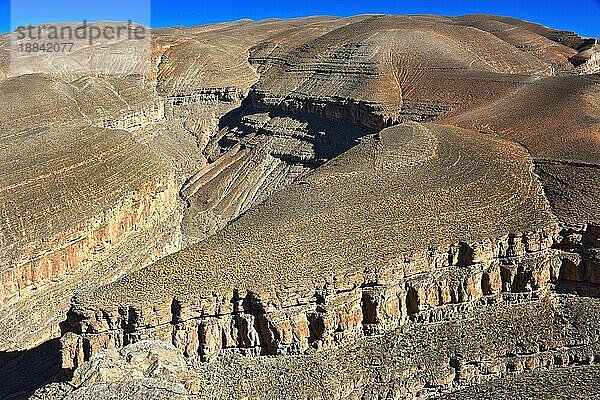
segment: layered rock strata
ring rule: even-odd
[[[463,318],[475,309],[496,304],[516,304],[538,299],[559,276],[559,258],[546,247],[548,239],[539,241],[539,235],[533,235],[537,252],[519,254],[514,250],[522,248],[521,238],[503,238],[487,252],[483,251],[478,255],[494,260],[487,266],[463,260],[465,265],[450,264],[431,273],[431,269],[453,257],[468,257],[474,249],[461,242],[447,252],[433,255],[434,260],[425,258],[409,261],[381,273],[388,277],[342,276],[323,286],[308,290],[304,288],[290,288],[270,296],[248,292],[196,303],[182,303],[176,299],[148,309],[128,307],[99,311],[73,307],[63,328],[68,330],[62,341],[63,368],[74,368],[102,350],[108,348],[120,348],[130,343],[151,339],[171,343],[186,356],[208,360],[224,354],[237,353],[254,356],[265,355],[304,354],[310,348],[327,348],[368,335],[383,334],[409,321],[431,323]],[[496,250],[504,247],[511,256],[497,257]]]
[[[389,331],[409,319],[431,322],[456,318],[471,308],[493,302],[520,302],[534,298],[558,277],[558,258],[550,247],[557,230],[531,168],[530,159],[521,147],[489,137],[474,137],[467,132],[444,126],[411,124],[388,128],[316,170],[298,183],[273,195],[215,236],[111,285],[76,299],[65,324],[62,342],[65,368],[72,368],[105,348],[117,348],[142,339],[158,339],[172,343],[185,355],[209,360],[220,354],[239,352],[252,355],[305,353],[309,348],[325,348],[363,336]],[[505,150],[493,160],[484,155],[491,147]],[[390,240],[381,242],[371,231],[388,231]],[[143,295],[146,282],[153,282],[152,296]],[[449,184],[455,188],[452,198],[442,196]],[[397,193],[397,185],[415,188]],[[437,220],[448,206],[445,222]],[[490,173],[497,185],[490,189]],[[426,205],[416,209],[414,200]],[[379,204],[366,210],[363,204]],[[426,186],[418,177],[426,177]],[[320,246],[310,245],[318,239]]]
[[[307,20],[305,25],[296,25],[294,20],[285,29],[276,21],[261,22],[255,26],[246,22],[215,27],[198,35],[206,40],[221,42],[217,34],[236,35],[251,31],[237,45],[249,45],[247,64],[230,55],[231,47],[226,46],[222,54],[214,55],[214,49],[183,41],[174,43],[161,65],[161,71],[180,70],[184,75],[163,73],[165,82],[176,82],[164,86],[177,117],[196,131],[197,141],[209,161],[190,178],[182,193],[189,205],[182,227],[188,244],[213,234],[254,205],[302,175],[354,145],[350,140],[331,147],[327,155],[320,154],[315,144],[322,135],[328,140],[340,135],[335,129],[317,127],[309,121],[325,121],[333,124],[352,123],[344,130],[356,132],[355,138],[401,121],[426,121],[446,115],[455,115],[499,99],[523,86],[533,84],[524,74],[543,76],[570,72],[574,67],[568,60],[578,51],[554,40],[562,39],[564,35],[549,38],[553,31],[536,25],[490,16],[471,16],[455,18],[428,16],[395,17],[391,16],[361,16],[348,19],[346,25],[324,17]],[[218,89],[211,87],[179,93],[172,91],[191,87],[190,83],[203,76],[202,85],[222,82],[222,73],[212,62],[212,57],[223,62],[240,76],[235,86]],[[207,53],[207,58],[186,58],[182,67],[173,65],[175,56],[189,48]],[[216,117],[222,104],[231,105],[220,121],[217,134],[206,127],[216,127]],[[308,122],[299,133],[296,125]],[[248,37],[257,37],[251,46]],[[278,125],[274,131],[268,126]],[[204,71],[215,72],[209,76]]]
[[[328,398],[349,399],[373,397],[406,399],[457,398],[503,398],[513,394],[521,398],[593,398],[597,392],[596,381],[600,351],[598,340],[598,299],[552,295],[548,294],[535,301],[510,306],[499,303],[481,308],[459,320],[430,324],[409,323],[384,335],[365,337],[352,343],[299,356],[261,357],[245,357],[235,354],[224,356],[210,363],[188,361],[185,367],[181,352],[170,345],[143,341],[115,350],[102,351],[77,370],[71,383],[54,384],[37,391],[33,399],[102,399],[126,393],[133,399],[152,398],[210,399],[251,398],[273,399],[290,398],[309,399]],[[569,388],[554,380],[539,380],[555,377],[577,385]]]
[[[75,282],[82,284],[81,276],[111,257],[113,252],[120,252],[121,260],[100,280],[90,278],[90,282],[106,282],[136,266],[143,259],[149,262],[179,249],[181,241],[179,226],[182,205],[178,197],[179,182],[175,173],[164,160],[147,148],[134,142],[126,132],[89,127],[57,130],[45,128],[25,132],[6,131],[1,140],[12,143],[2,155],[2,163],[11,167],[2,173],[1,204],[2,226],[0,230],[0,298],[2,302],[2,314],[0,318],[6,337],[2,344],[5,349],[37,343],[31,332],[39,332],[38,339],[48,337],[48,332],[56,332],[56,313],[63,313],[71,295],[68,290],[56,292],[53,287],[70,287]],[[29,309],[37,309],[36,313],[22,323],[32,323],[31,329],[19,336],[15,330],[20,324],[12,319],[22,315],[22,302]],[[126,247],[130,238],[145,236],[149,246],[145,257],[134,256],[136,248],[146,246],[137,241],[134,247]],[[33,298],[44,299],[46,310],[39,310]],[[39,158],[31,159],[25,155],[37,149]],[[161,243],[157,243],[153,235],[156,230],[164,232],[160,236]],[[85,140],[81,140],[81,130],[85,130]],[[45,152],[39,151],[41,144]],[[46,298],[52,292],[54,297]]]
[[[190,251],[162,261],[140,275],[127,276],[112,286],[78,295],[65,325],[65,365],[72,367],[104,347],[120,347],[149,336],[171,343],[192,359],[210,359],[230,353],[261,354],[298,354],[331,347],[416,322],[448,321],[497,304],[536,300],[555,285],[559,293],[597,294],[594,220],[599,220],[595,199],[597,174],[598,76],[555,76],[594,72],[597,59],[596,43],[575,34],[509,18],[479,15],[458,17],[365,15],[348,18],[313,17],[307,19],[250,21],[154,31],[143,74],[136,73],[127,62],[135,48],[85,48],[76,68],[39,74],[8,77],[8,36],[0,36],[0,125],[6,169],[1,172],[5,191],[0,259],[7,305],[0,313],[2,348],[27,348],[58,334],[58,323],[71,295],[85,288],[101,286],[183,247],[226,230]],[[397,122],[435,120],[468,128],[470,133],[436,126],[405,136],[385,132],[373,138],[369,135]],[[80,72],[94,63],[106,72],[92,76]],[[531,170],[531,155],[545,193]],[[152,280],[158,292],[144,299]],[[520,143],[529,151],[499,139],[495,135]],[[26,149],[14,157],[14,148]]]

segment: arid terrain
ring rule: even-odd
[[[366,399],[590,399],[600,397],[600,148],[600,47],[598,40],[512,18],[478,14],[459,17],[362,15],[347,18],[321,17],[240,21],[187,28],[154,29],[142,72],[127,63],[136,47],[99,45],[77,50],[75,63],[67,67],[51,55],[40,65],[47,73],[10,74],[10,33],[0,38],[0,399]]]

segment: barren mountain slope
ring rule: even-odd
[[[2,93],[0,111],[2,172],[1,177],[2,214],[0,260],[0,297],[3,303],[0,319],[2,326],[2,348],[23,348],[58,333],[57,324],[73,292],[82,287],[81,275],[89,274],[89,284],[104,282],[133,266],[149,262],[178,249],[180,241],[178,222],[182,207],[177,197],[182,178],[164,156],[135,141],[127,131],[106,128],[134,129],[162,118],[162,102],[150,91],[141,89],[135,78],[123,80],[95,78],[82,78],[68,83],[54,77],[35,74],[15,77],[0,83]],[[96,273],[89,267],[120,253],[120,264]],[[135,245],[129,248],[124,245],[127,240],[133,241],[137,237]],[[147,245],[140,239],[145,236]]]
[[[347,18],[315,17],[284,20],[240,21],[189,28],[179,27],[155,30],[148,47],[94,46],[78,50],[73,68],[61,69],[53,58],[30,67],[44,67],[48,73],[8,76],[8,36],[0,35],[0,191],[2,218],[0,229],[0,349],[19,351],[0,353],[0,378],[27,373],[18,367],[55,343],[25,350],[61,334],[63,367],[72,369],[107,348],[119,350],[143,339],[161,339],[193,363],[238,353],[257,356],[346,351],[354,341],[385,333],[393,343],[397,327],[427,330],[430,322],[449,322],[499,306],[509,314],[513,303],[527,303],[523,307],[549,306],[564,298],[555,291],[598,297],[598,255],[597,195],[598,104],[597,47],[578,35],[514,19],[482,15],[458,17],[365,15]],[[423,390],[429,383],[409,368],[404,394],[407,398],[456,389],[476,380],[464,376],[459,361],[445,378]],[[0,388],[0,396],[30,391],[59,369],[56,364],[35,383],[14,378]],[[131,51],[149,53],[136,66],[129,63]],[[73,396],[96,396],[94,387]],[[203,381],[203,366],[191,374]],[[77,294],[66,317],[69,298]],[[114,381],[108,393],[124,384]],[[391,381],[381,378],[382,391]],[[316,390],[310,397],[332,392]],[[98,66],[101,73],[84,72]]]
[[[469,128],[493,133],[519,142],[529,150],[536,162],[536,170],[547,189],[547,194],[557,216],[567,225],[576,225],[600,218],[595,199],[599,196],[598,189],[600,157],[598,151],[600,140],[600,77],[595,75],[544,78],[521,88],[513,94],[484,106],[445,120],[446,122]]]
[[[571,72],[572,66],[567,59],[577,51],[558,44],[547,50],[544,46],[538,51],[523,51],[515,46],[515,34],[509,43],[487,32],[468,26],[468,21],[430,16],[362,16],[345,20],[311,19],[305,24],[277,32],[272,28],[286,21],[272,21],[257,24],[241,23],[208,31],[196,36],[211,43],[222,41],[222,36],[261,37],[248,51],[248,61],[257,71],[256,81],[248,91],[246,84],[228,90],[224,96],[242,100],[240,106],[221,119],[218,135],[211,141],[205,134],[201,138],[210,161],[216,161],[194,175],[184,187],[183,195],[190,205],[184,219],[183,230],[191,239],[205,237],[226,225],[228,221],[302,174],[352,146],[356,138],[396,122],[407,120],[423,121],[445,114],[451,115],[496,101],[534,80],[529,76]],[[198,109],[193,95],[175,101],[185,105],[172,108],[178,112]],[[247,67],[229,57],[238,77],[249,76]],[[329,123],[331,119],[353,124],[336,129]],[[267,28],[274,33],[270,36],[256,34]],[[535,34],[525,30],[523,41]],[[549,40],[537,35],[543,41]]]
[[[64,328],[68,332],[62,339],[64,366],[76,366],[104,348],[118,348],[143,338],[169,341],[190,358],[211,359],[230,352],[259,355],[301,353],[310,348],[328,347],[359,337],[393,329],[407,319],[424,320],[451,318],[462,307],[476,306],[482,299],[502,297],[502,291],[528,292],[540,290],[557,277],[555,254],[549,249],[556,227],[524,149],[510,142],[446,126],[411,123],[387,128],[314,171],[297,183],[274,194],[214,236],[108,285],[76,297]],[[513,267],[500,267],[505,261]]]

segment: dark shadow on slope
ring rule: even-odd
[[[287,187],[306,174],[357,145],[363,137],[377,133],[380,129],[346,121],[335,116],[326,117],[278,108],[266,110],[254,104],[250,95],[243,99],[241,105],[220,118],[217,133],[206,146],[204,153],[210,164],[216,164],[204,182],[182,196],[188,205],[182,225],[183,232],[191,238],[190,244],[197,238],[204,238],[211,235],[236,219],[251,207],[259,204],[272,194]],[[194,174],[191,178],[198,182],[201,178]]]
[[[278,117],[284,118],[289,117],[301,122],[307,124],[307,130],[314,134],[314,138],[305,139],[313,144],[316,158],[325,161],[334,158],[348,150],[359,142],[360,138],[376,133],[380,130],[340,120],[330,120],[319,117],[304,114],[302,115],[291,115],[284,112],[273,111],[268,113],[271,118]]]
[[[58,382],[67,381],[68,377],[61,367],[60,346],[58,337],[45,342],[34,348],[22,351],[10,351],[0,352],[0,400],[26,399],[38,388],[53,382]]]
[[[568,281],[559,281],[556,285],[555,289],[558,294],[571,295],[582,297],[600,298],[600,285],[586,282]]]
[[[356,145],[362,137],[377,133],[380,129],[349,122],[341,119],[319,117],[311,114],[299,114],[277,109],[266,111],[255,108],[247,96],[243,101],[240,107],[231,111],[221,118],[219,125],[219,131],[229,132],[219,139],[218,145],[222,150],[220,154],[240,141],[246,143],[249,136],[271,136],[275,133],[263,128],[252,129],[244,122],[244,118],[257,114],[266,114],[270,118],[289,118],[305,125],[305,129],[308,133],[295,135],[291,130],[286,136],[291,136],[311,144],[314,152],[314,161],[309,163],[311,167],[315,168],[327,161],[338,156]],[[285,154],[278,154],[274,153],[273,156],[283,159],[289,164],[303,163]]]

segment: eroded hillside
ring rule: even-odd
[[[2,221],[0,228],[0,351],[0,377],[18,374],[19,363],[43,342],[60,336],[61,366],[53,365],[34,384],[11,379],[0,396],[27,392],[56,377],[60,368],[75,372],[73,383],[54,384],[38,391],[37,398],[107,398],[127,387],[132,397],[230,398],[235,397],[362,398],[368,395],[425,398],[523,370],[597,362],[598,236],[597,179],[600,124],[600,83],[596,43],[575,34],[508,18],[480,15],[459,17],[366,15],[347,18],[316,17],[285,20],[247,21],[154,31],[144,74],[125,66],[130,48],[91,48],[80,51],[80,68],[14,76],[8,74],[7,36],[0,37],[0,189]],[[86,63],[101,63],[106,73],[84,74]],[[225,389],[222,385],[239,378],[240,368],[249,370],[238,387]],[[254,390],[276,375],[284,378],[260,394]],[[462,343],[479,335],[484,339],[478,351]],[[314,385],[309,385],[293,370],[306,371]],[[416,350],[426,362],[408,358]],[[447,355],[436,343],[449,342]],[[373,358],[379,367],[365,365]]]

